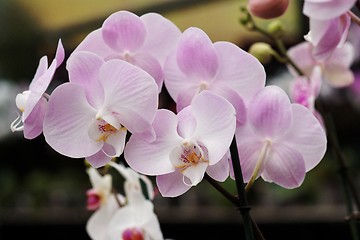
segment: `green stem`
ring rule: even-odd
[[[226,198],[236,206],[238,207],[239,205],[239,200],[238,198],[234,196],[225,189],[216,181],[208,175],[206,173],[204,177],[216,190],[217,190]],[[260,229],[254,219],[250,216],[251,218],[253,229],[255,230],[254,234],[255,232],[256,239],[261,240],[265,240],[265,239]]]
[[[360,240],[357,225],[356,218],[352,217],[354,215],[354,211],[352,199],[352,192],[353,192],[353,200],[358,199],[356,196],[356,191],[352,191],[352,189],[353,183],[348,171],[348,167],[346,166],[344,157],[341,152],[335,131],[334,125],[331,117],[329,115],[325,118],[327,119],[328,127],[327,129],[329,133],[328,134],[330,142],[333,147],[334,156],[335,155],[339,165],[339,172],[341,179],[344,192],[346,208],[348,217],[348,221],[352,237],[353,240]]]
[[[251,15],[247,12],[246,8],[242,8],[241,11],[243,11],[243,14],[246,14],[246,23],[242,24],[250,31],[255,31],[260,33],[266,37],[273,41],[280,54],[281,58],[276,58],[281,60],[280,62],[284,63],[284,58],[287,63],[291,65],[300,76],[306,76],[303,72],[292,59],[288,56],[286,47],[285,47],[284,43],[280,37],[276,37],[258,26],[255,22]]]
[[[330,114],[326,112],[320,98],[318,99],[316,107],[324,118],[324,120],[326,127],[328,140],[332,147],[335,158],[337,160],[339,168],[339,173],[344,191],[345,202],[346,206],[347,216],[348,214],[347,220],[350,228],[351,234],[353,240],[360,240],[356,219],[356,212],[353,207],[353,201],[359,210],[360,208],[360,203],[358,194],[356,190],[355,185],[347,167],[346,163],[345,158],[341,150],[334,124],[333,119]]]
[[[231,158],[234,172],[236,185],[238,194],[238,203],[237,207],[241,214],[243,219],[246,240],[254,240],[254,236],[252,224],[252,220],[250,214],[250,206],[248,205],[247,196],[245,190],[245,186],[243,178],[238,152],[236,140],[236,139],[235,135],[231,144],[230,147]]]

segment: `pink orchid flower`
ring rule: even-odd
[[[60,66],[64,59],[65,55],[63,46],[61,40],[59,40],[56,52],[55,57],[49,67],[48,64],[48,60],[46,56],[44,56],[40,59],[38,67],[32,81],[29,86],[29,89],[20,93],[16,97],[16,105],[23,114],[20,116],[11,123],[11,129],[13,132],[18,131],[23,131],[25,139],[34,139],[42,133],[43,127],[43,121],[47,107],[47,96],[45,92],[50,84],[53,77],[57,68]]]
[[[177,26],[167,19],[159,14],[155,13],[149,13],[145,14],[140,17],[128,11],[119,11],[109,16],[104,22],[102,27],[90,33],[79,45],[74,52],[81,51],[90,51],[100,56],[106,61],[115,58],[125,60],[143,69],[153,76],[158,86],[159,93],[161,90],[164,76],[163,71],[163,66],[165,59],[176,43],[181,33]]]
[[[336,48],[328,58],[324,60],[319,60],[313,57],[312,53],[313,47],[309,42],[303,42],[288,49],[288,54],[290,58],[294,61],[303,72],[306,76],[310,77],[312,74],[314,68],[320,67],[322,79],[331,86],[337,88],[344,87],[350,85],[354,80],[354,75],[350,68],[350,67],[354,60],[354,53],[352,44],[348,42],[341,48]],[[290,72],[294,75],[298,75],[290,65],[289,68]]]
[[[313,52],[314,57],[320,60],[326,59],[337,47],[341,47],[344,43],[348,35],[351,19],[350,15],[347,12],[355,5],[356,0],[304,0],[303,13],[310,19],[310,31],[305,37],[306,40],[312,43],[314,47]]]
[[[208,91],[204,91],[195,97],[191,105],[183,109],[176,115],[171,111],[164,109],[158,110],[153,125],[156,135],[156,140],[152,142],[145,141],[133,135],[130,138],[124,152],[125,159],[132,169],[146,175],[157,175],[157,185],[162,196],[171,197],[175,197],[181,195],[200,182],[206,172],[212,177],[217,180],[226,178],[229,174],[229,168],[223,167],[223,164],[229,164],[223,159],[227,160],[226,155],[235,132],[236,122],[235,110],[231,104],[222,97]],[[213,166],[216,169],[209,171]],[[225,170],[227,172],[216,172]]]
[[[280,87],[274,86],[267,86],[255,96],[249,106],[248,117],[248,122],[243,126],[238,127],[236,133],[236,137],[241,165],[243,173],[244,181],[251,185],[258,177],[262,177],[265,181],[274,183],[289,189],[300,186],[305,178],[305,174],[317,165],[321,160],[325,154],[327,141],[325,132],[321,125],[308,108],[298,104],[291,103],[287,95]]]
[[[217,94],[222,96],[232,103],[236,110],[238,123],[245,122],[245,106],[256,92],[264,87],[266,75],[262,64],[256,58],[232,43],[228,42],[219,42],[213,43],[204,31],[198,28],[191,27],[184,31],[179,41],[175,50],[169,56],[164,67],[165,77],[164,83],[173,100],[177,103],[177,112],[189,105],[197,94],[204,90],[209,90]]]
[[[151,123],[155,116],[158,105],[158,97],[157,86],[153,78],[143,70],[122,60],[114,59],[106,62],[98,56],[89,52],[76,52],[67,65],[70,82],[58,86],[53,92],[49,101],[49,106],[44,121],[44,136],[49,145],[63,155],[75,158],[85,158],[95,167],[103,166],[114,157],[120,156],[124,149],[127,130],[133,133],[149,133],[141,135],[149,140],[155,137],[151,127]]]

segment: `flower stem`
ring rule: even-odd
[[[234,196],[225,189],[216,181],[209,176],[210,175],[205,174],[204,178],[217,190],[225,197],[236,206],[238,207],[239,205],[239,200],[238,198]],[[265,239],[260,229],[257,224],[251,216],[250,215],[251,219],[253,228],[255,230],[254,233],[256,237],[256,239],[261,240],[265,240]]]
[[[349,224],[351,235],[353,240],[358,240],[360,239],[356,221],[357,219],[353,217],[354,215],[353,200],[359,209],[360,204],[359,203],[359,199],[357,195],[353,181],[349,174],[348,167],[346,166],[345,159],[340,149],[335,130],[333,122],[329,115],[326,115],[328,135],[329,139],[331,144],[332,144],[333,150],[335,156],[338,161],[339,168],[339,172],[341,179],[342,184],[344,191],[345,201],[347,213],[348,217],[347,218]]]
[[[236,140],[236,137],[234,136],[231,144],[230,147],[231,158],[234,172],[236,185],[238,194],[238,203],[237,207],[241,214],[244,222],[244,227],[246,240],[254,240],[254,235],[252,225],[252,220],[250,214],[250,206],[248,205],[247,196],[245,190],[245,185],[243,179],[241,167],[239,157]]]
[[[357,218],[356,220],[357,213],[352,206],[354,202],[358,210],[360,209],[360,200],[353,181],[352,177],[351,177],[346,164],[345,158],[341,150],[333,121],[333,119],[329,113],[324,111],[324,107],[321,101],[317,101],[317,107],[321,114],[324,118],[325,123],[327,132],[327,136],[331,145],[336,159],[338,163],[339,173],[344,191],[345,202],[346,206],[347,216],[346,218],[348,222],[350,228],[351,234],[353,240],[360,240],[359,231],[357,225]]]

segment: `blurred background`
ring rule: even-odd
[[[244,0],[77,0],[0,0],[0,150],[1,156],[0,179],[0,239],[16,239],[24,236],[39,239],[89,239],[85,230],[85,224],[92,213],[86,210],[86,190],[91,188],[83,159],[71,159],[60,155],[47,145],[42,135],[32,141],[24,139],[21,132],[11,133],[10,124],[17,116],[18,111],[15,105],[15,95],[26,90],[34,75],[39,59],[46,54],[50,61],[53,59],[58,39],[62,39],[67,57],[88,33],[100,27],[105,19],[111,14],[120,10],[128,10],[140,15],[149,12],[160,13],[175,23],[182,31],[189,27],[194,26],[203,29],[213,41],[231,41],[247,51],[252,42],[270,40],[257,33],[249,32],[239,23],[240,7],[247,3]],[[249,194],[248,198],[252,214],[267,239],[319,239],[328,237],[346,239],[349,235],[349,229],[345,223],[346,211],[341,183],[338,173],[338,167],[330,148],[324,159],[315,169],[308,173],[304,183],[300,188],[289,190],[258,180]],[[241,217],[233,205],[205,181],[197,186],[178,198],[164,198],[157,196],[154,201],[155,206],[165,237],[175,239],[194,239],[189,234],[202,234],[204,239],[227,238],[236,233],[242,235]],[[351,174],[354,178],[358,190],[360,181],[359,142],[360,127],[359,96],[350,88],[333,91],[331,97],[324,96],[324,102],[328,110],[332,112],[340,143]],[[286,31],[284,40],[287,47],[303,41],[303,36],[308,30],[307,20],[302,14],[301,1],[292,0],[287,12],[279,19],[284,23]],[[273,83],[285,86],[290,79],[285,67],[274,60],[265,66],[269,84]],[[68,81],[64,63],[56,73],[48,92],[59,84]],[[235,183],[230,179],[220,184],[236,196]],[[270,21],[257,19],[259,26],[266,27]],[[171,105],[171,99],[164,95],[164,99]],[[354,64],[353,68],[358,72],[359,66]]]

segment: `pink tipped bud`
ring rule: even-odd
[[[87,209],[90,210],[95,210],[99,208],[101,203],[101,198],[95,190],[91,189],[86,192],[87,198]]]
[[[287,9],[289,4],[289,0],[249,0],[248,3],[248,9],[251,14],[257,17],[265,19],[269,19],[278,17],[282,15]]]

